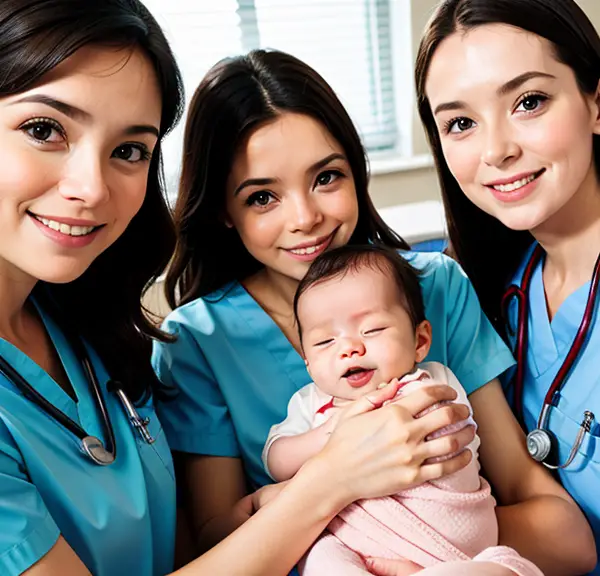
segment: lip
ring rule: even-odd
[[[543,168],[540,170],[530,171],[521,173],[507,178],[495,180],[490,182],[484,183],[485,186],[490,187],[494,186],[510,184],[536,174],[538,178],[546,170]]]
[[[102,225],[97,222],[89,220],[69,218],[70,217],[62,217],[36,213],[28,211],[28,214],[36,218],[43,218],[49,220],[51,220],[71,226],[80,226],[97,227]]]
[[[349,370],[358,368],[362,368],[362,371],[353,375],[348,376],[344,376],[345,380],[354,388],[360,388],[364,386],[370,382],[375,372],[375,369],[369,369],[357,366],[349,369]]]
[[[546,170],[542,169],[535,172],[529,172],[520,174],[507,179],[499,180],[486,184],[485,185],[494,197],[499,201],[503,203],[511,203],[518,202],[529,196],[536,189],[540,182],[541,178],[544,174]],[[516,190],[503,192],[498,190],[493,187],[499,185],[508,184],[533,175],[536,177],[530,182]]]
[[[282,249],[294,259],[305,262],[311,262],[326,250],[330,245],[338,229],[337,227],[333,232],[328,235],[320,237],[315,240],[299,244],[294,247]],[[309,248],[315,246],[319,246],[319,248],[310,254],[296,254],[291,251]]]
[[[63,248],[69,248],[74,249],[79,248],[83,248],[91,244],[96,238],[104,226],[97,227],[93,232],[83,236],[71,236],[52,229],[45,225],[32,214],[28,214],[29,218],[45,237],[51,240],[56,244]],[[93,224],[70,224],[64,220],[56,220],[62,223],[70,225],[82,225],[93,226]],[[47,218],[51,219],[55,218]]]

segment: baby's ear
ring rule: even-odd
[[[415,336],[415,359],[416,363],[422,362],[426,357],[430,349],[432,340],[432,328],[430,322],[425,320],[416,327]]]
[[[312,379],[312,374],[311,374],[309,361],[305,358],[304,359],[305,365],[307,369],[307,371],[311,377]]]

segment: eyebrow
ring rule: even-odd
[[[543,78],[556,79],[556,77],[547,73],[536,71],[529,71],[531,72],[526,72],[508,81],[498,88],[496,92],[498,96],[504,96],[515,90],[528,81],[535,78]],[[457,101],[459,100],[440,104],[434,109],[434,116],[443,111],[450,111],[462,108],[466,108],[467,104],[463,101]]]
[[[43,94],[33,94],[35,95],[26,96],[14,102],[13,104],[24,103],[39,103],[51,107],[64,115],[77,121],[88,122],[93,118],[91,114],[73,105]],[[160,138],[160,133],[158,128],[152,125],[133,125],[126,128],[124,132],[127,135],[133,135],[150,134]]]
[[[252,186],[263,186],[273,184],[277,180],[272,178],[251,178],[243,181],[234,191],[234,197],[238,195],[245,187]],[[306,173],[315,172],[329,164],[336,159],[347,161],[346,157],[340,153],[333,153],[314,163],[308,169]]]

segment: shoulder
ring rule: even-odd
[[[425,299],[437,293],[451,293],[455,291],[463,289],[471,285],[469,280],[462,268],[456,261],[442,253],[436,252],[420,252],[406,251],[401,253],[404,258],[417,270],[423,294]]]
[[[167,332],[178,335],[186,332],[212,334],[217,329],[231,319],[236,306],[243,303],[247,305],[247,301],[252,299],[238,282],[232,282],[210,294],[187,303],[170,312],[164,320],[162,328]]]

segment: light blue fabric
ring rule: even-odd
[[[172,449],[190,453],[242,458],[254,488],[271,482],[261,463],[261,452],[271,426],[285,419],[288,402],[293,394],[311,381],[303,361],[279,328],[239,283],[235,282],[208,297],[196,300],[170,313],[163,327],[179,337],[173,344],[156,344],[152,362],[160,379],[178,390],[177,398],[158,404],[157,409]],[[461,269],[454,261],[438,253],[420,253],[408,252],[404,255],[422,272],[421,281],[427,316],[433,326],[433,343],[427,360],[441,362],[450,367],[467,391],[471,393],[503,372],[514,363],[512,355],[493,329],[480,309],[474,290]]]
[[[169,448],[150,401],[138,410],[141,416],[150,418],[149,430],[156,440],[151,446],[144,443],[132,429],[116,396],[106,391],[108,376],[96,355],[89,349],[116,435],[117,455],[116,462],[106,468],[93,463],[81,452],[78,439],[20,393],[8,379],[0,374],[0,574],[7,576],[21,574],[48,552],[61,533],[94,576],[161,576],[172,571],[175,533],[175,492],[173,468]],[[0,353],[39,393],[83,427],[90,434],[106,440],[102,419],[85,379],[82,367],[56,324],[40,311],[50,335],[60,355],[78,398],[77,404],[33,361],[5,340],[0,340]]]
[[[548,428],[557,436],[560,462],[565,462],[575,441],[585,410],[591,410],[598,419],[589,433],[585,435],[582,445],[571,466],[558,472],[561,482],[585,513],[593,528],[597,547],[600,552],[600,425],[600,365],[598,361],[600,353],[600,320],[597,312],[594,317],[586,350],[575,364],[562,390],[558,406],[550,408]],[[523,400],[525,425],[528,431],[536,428],[545,395],[562,364],[579,328],[588,297],[590,282],[586,283],[566,299],[550,322],[547,310],[542,275],[541,262],[533,273],[529,298],[528,336],[529,346],[527,350]],[[511,330],[516,332],[517,306],[515,298],[509,306],[508,319]],[[512,281],[520,286],[522,275],[533,250],[532,246]],[[600,562],[591,574],[600,576]],[[512,401],[512,389],[508,388],[508,396]],[[510,337],[514,347],[516,339],[514,335]]]

